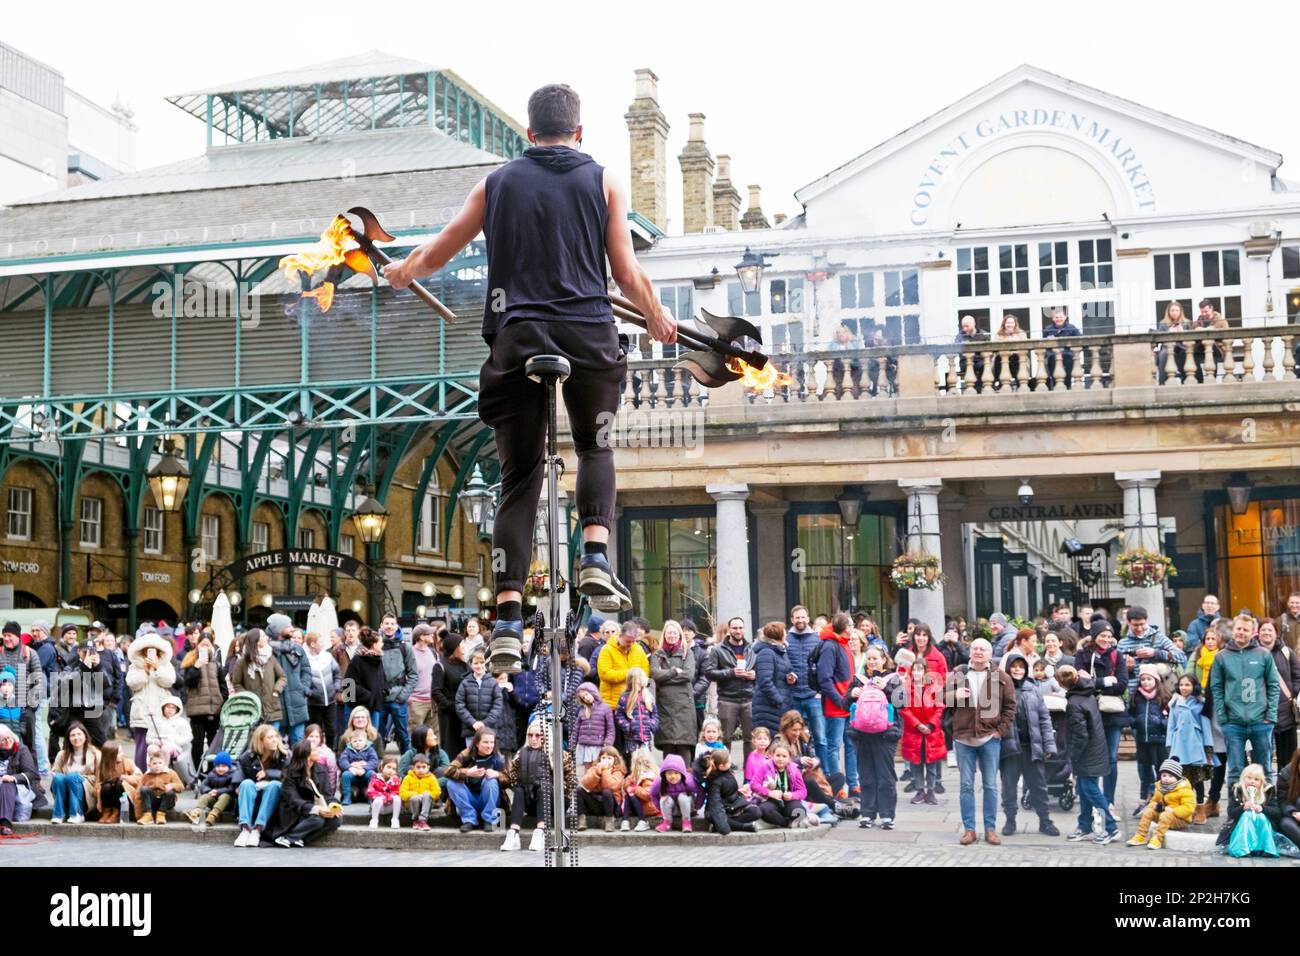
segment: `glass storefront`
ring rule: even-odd
[[[665,620],[691,618],[702,633],[711,632],[716,601],[716,537],[713,517],[708,515],[684,517],[632,517],[626,522],[631,570],[627,583],[632,592],[634,605],[655,629],[661,628]]]
[[[1214,506],[1214,527],[1218,586],[1225,611],[1237,612],[1248,610],[1257,615],[1275,616],[1285,607],[1288,595],[1300,590],[1300,498],[1262,498],[1250,502],[1245,514],[1235,515],[1227,503]]]
[[[790,602],[806,605],[812,615],[864,611],[878,623],[882,633],[893,635],[898,628],[897,594],[889,580],[893,561],[898,554],[897,519],[891,514],[861,514],[856,528],[844,528],[837,507],[831,504],[832,513],[795,513],[790,516],[793,549]]]

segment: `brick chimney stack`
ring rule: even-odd
[[[714,224],[720,228],[731,231],[737,231],[740,227],[741,198],[731,180],[730,155],[720,153],[717,157],[717,175],[712,187],[713,217]]]
[[[691,113],[688,140],[682,152],[678,157],[682,172],[683,194],[683,230],[684,234],[701,233],[714,224],[713,185],[714,161],[705,143],[703,126],[705,117],[704,113]]]
[[[752,184],[748,186],[749,198],[749,205],[740,222],[741,230],[748,230],[770,228],[770,223],[761,210],[761,201],[760,197],[761,187],[756,184]]]
[[[636,83],[635,99],[625,116],[630,138],[630,201],[632,210],[642,215],[660,229],[666,231],[668,218],[666,172],[666,147],[669,125],[657,101],[657,75],[648,68],[635,69]]]

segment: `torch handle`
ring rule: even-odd
[[[678,330],[678,338],[695,346],[710,349],[719,353],[741,359],[751,364],[756,364],[757,357],[753,352],[745,350],[729,342],[725,342],[717,337],[705,335],[679,325]],[[611,295],[614,316],[648,330],[648,323],[644,316],[634,308],[628,308],[621,303],[628,301]]]
[[[417,282],[413,281],[408,288],[418,297],[449,323],[456,323],[457,315],[429,291]],[[390,264],[393,260],[371,242],[362,242],[363,249],[382,266]]]

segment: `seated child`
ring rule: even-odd
[[[189,719],[183,715],[183,706],[179,697],[171,696],[165,699],[162,705],[162,717],[152,720],[146,732],[147,745],[161,747],[170,763],[187,786],[193,781],[196,775],[191,753],[193,734]]]
[[[715,832],[726,836],[733,831],[754,832],[754,824],[760,817],[760,810],[747,800],[751,792],[749,785],[738,785],[731,768],[731,755],[727,749],[713,749],[704,757],[708,768],[705,779],[706,795],[706,815]],[[689,820],[684,820],[683,830],[689,830]]]
[[[650,829],[648,818],[660,815],[658,808],[650,796],[652,787],[659,774],[659,770],[650,751],[644,748],[633,752],[630,770],[625,782],[625,795],[623,809],[623,820],[619,828],[624,831],[631,829],[631,818],[635,817],[637,821],[635,828],[636,832],[644,832]]]
[[[391,816],[391,828],[396,829],[400,827],[401,800],[400,795],[402,781],[397,775],[398,758],[391,756],[385,756],[380,765],[379,773],[372,775],[367,791],[367,798],[370,802],[371,816],[369,827],[373,829],[378,828],[380,814],[386,810]]]
[[[730,749],[722,740],[721,722],[715,718],[706,718],[702,723],[694,753],[693,769],[696,779],[703,780],[707,774],[708,767],[705,759],[710,751],[720,749]]]
[[[691,818],[696,798],[701,794],[692,774],[686,770],[685,762],[675,753],[665,757],[659,775],[651,786],[650,798],[659,808],[664,820],[656,827],[657,832],[670,832],[675,815],[681,818],[681,832],[692,832]],[[728,752],[723,748],[722,753]]]
[[[229,808],[234,799],[235,789],[233,773],[233,760],[228,752],[222,751],[214,756],[212,770],[205,775],[200,783],[201,793],[198,798],[196,807],[188,811],[187,815],[193,825],[203,828],[214,825],[225,810]]]
[[[601,748],[596,761],[583,774],[578,792],[578,813],[576,829],[580,831],[587,829],[587,814],[604,816],[606,832],[614,832],[620,817],[626,771],[621,755],[612,745]]]
[[[399,792],[399,799],[408,804],[413,820],[412,829],[420,831],[429,831],[428,818],[434,804],[441,796],[441,787],[430,766],[430,756],[426,753],[418,752],[412,757],[410,768],[402,780]]]
[[[153,746],[147,752],[147,771],[141,776],[137,799],[137,820],[140,825],[164,825],[166,812],[174,808],[177,797],[184,789],[184,784],[176,773],[167,766],[167,755],[161,747]]]
[[[347,806],[353,802],[355,788],[359,785],[366,792],[378,766],[378,756],[367,734],[360,730],[354,730],[348,735],[347,744],[338,755],[339,785],[342,805]]]
[[[1143,811],[1134,837],[1127,842],[1129,846],[1146,846],[1150,849],[1162,849],[1167,831],[1184,829],[1189,825],[1196,808],[1196,798],[1191,784],[1185,779],[1182,766],[1175,760],[1167,759],[1159,767],[1159,782],[1147,806]],[[1153,823],[1156,828],[1154,834],[1148,836]]]
[[[1281,855],[1296,856],[1300,851],[1278,828],[1282,818],[1281,804],[1275,798],[1263,767],[1257,763],[1244,768],[1237,784],[1233,788],[1233,799],[1229,801],[1227,816],[1216,842],[1221,851],[1233,857],[1262,856],[1277,857]]]
[[[762,819],[771,826],[779,828],[789,828],[793,825],[807,826],[807,812],[803,802],[807,791],[798,768],[791,760],[789,748],[782,742],[773,747],[771,758],[765,766],[761,782],[751,785],[752,793],[760,799],[758,807]]]

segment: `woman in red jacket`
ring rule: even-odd
[[[928,656],[918,656],[904,678],[905,705],[902,710],[903,728],[901,751],[903,758],[911,767],[912,775],[905,792],[916,791],[911,803],[938,805],[935,789],[939,781],[939,771],[947,754],[941,722],[943,707],[944,678],[932,670]]]

